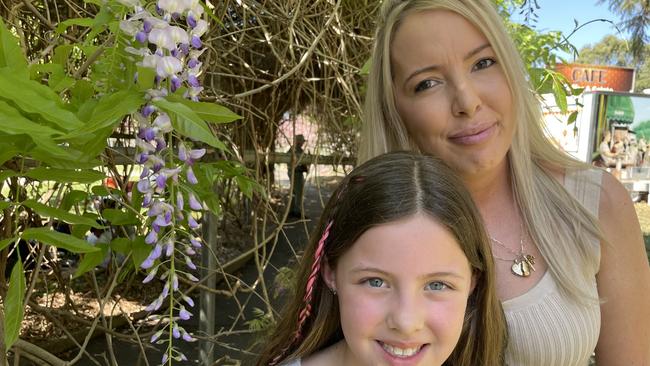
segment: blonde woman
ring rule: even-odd
[[[385,0],[378,24],[369,82],[360,154],[361,162],[388,151],[409,149],[438,156],[458,173],[476,202],[490,236],[497,273],[497,292],[505,311],[509,336],[506,358],[507,365],[586,365],[594,349],[598,365],[650,365],[650,272],[634,207],[624,187],[613,176],[571,159],[547,141],[540,127],[542,121],[539,105],[532,92],[520,58],[491,2],[486,0]]]

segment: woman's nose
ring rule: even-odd
[[[474,116],[478,110],[481,104],[480,96],[471,81],[464,77],[462,77],[455,81],[453,88],[452,86],[453,91],[452,102],[452,114],[456,117],[468,117],[470,118]]]
[[[399,295],[393,302],[387,315],[387,324],[390,329],[405,335],[411,334],[423,329],[425,322],[425,314],[423,301],[424,300],[416,296]]]

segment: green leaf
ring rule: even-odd
[[[83,123],[78,119],[74,113],[63,108],[60,98],[50,89],[46,86],[34,81],[21,78],[13,73],[8,68],[0,69],[0,97],[4,98],[11,101],[26,113],[35,114],[52,123],[64,130],[69,131],[75,130],[82,127]]]
[[[43,136],[48,136],[59,135],[60,132],[47,126],[33,122],[26,118],[16,109],[0,99],[0,128],[4,133],[13,134],[26,134],[32,136],[36,135]]]
[[[225,150],[226,146],[216,138],[206,123],[195,113],[188,107],[181,103],[170,102],[166,100],[162,99],[153,103],[169,114],[172,120],[172,124],[177,132],[189,138],[203,142],[218,149]]]
[[[215,123],[227,123],[243,118],[226,107],[215,103],[195,102],[181,97],[177,95],[173,95],[166,98],[170,101],[183,104],[198,115],[202,119],[208,122]]]
[[[12,170],[4,170],[0,171],[0,182],[1,182],[11,177],[18,176],[18,173]]]
[[[104,173],[93,170],[84,170],[62,169],[38,167],[28,171],[25,175],[31,178],[43,181],[54,181],[64,183],[75,183],[88,184],[100,181],[105,177]]]
[[[94,19],[88,18],[72,18],[59,23],[56,27],[56,33],[57,35],[62,33],[69,27],[75,25],[85,27],[89,27],[93,25],[94,21]]]
[[[364,64],[360,70],[359,73],[361,75],[368,75],[370,72],[371,64],[372,66],[371,58],[369,58]]]
[[[52,58],[52,63],[56,64],[65,65],[68,63],[71,53],[73,49],[73,45],[69,44],[63,44],[55,47]]]
[[[23,233],[23,238],[27,240],[32,239],[37,240],[45,244],[57,247],[58,248],[62,248],[74,253],[88,253],[98,251],[100,250],[86,242],[85,240],[79,239],[71,235],[61,233],[51,230],[48,228],[28,228]]]
[[[0,17],[0,67],[8,67],[16,69],[27,69],[27,61],[19,44],[18,38],[13,35],[8,29],[2,19]]]
[[[556,104],[560,109],[562,113],[566,113],[568,107],[566,97],[566,91],[562,83],[556,79],[554,79],[553,84],[553,93]]]
[[[89,155],[73,149],[69,147],[61,146],[50,139],[38,136],[31,136],[36,145],[26,153],[35,159],[39,160],[48,165],[54,168],[63,169],[68,169],[72,171],[76,169],[89,169],[101,165],[100,161]]]
[[[91,187],[91,191],[94,195],[101,196],[107,196],[111,195],[111,194],[110,190],[106,187],[102,185],[99,185]]]
[[[5,147],[8,146],[12,146],[10,145],[6,145],[2,144],[4,145],[0,145],[0,166],[18,154],[19,152],[18,150],[13,148],[14,147]]]
[[[137,85],[141,91],[145,91],[154,87],[154,82],[156,74],[155,70],[149,67],[139,66],[137,68],[138,77],[137,75]]]
[[[49,74],[48,80],[48,84],[54,91],[58,93],[71,86],[74,85],[75,81],[74,79],[66,75],[62,64],[50,63],[44,64],[34,64],[30,65],[29,69],[32,76],[30,77],[33,79],[38,79],[38,74],[40,73]]]
[[[115,93],[102,97],[95,106],[88,123],[81,128],[70,133],[63,138],[68,139],[79,139],[86,142],[96,138],[92,133],[96,131],[114,127],[122,120],[124,116],[137,111],[140,106],[144,103],[144,94],[133,90],[122,90]]]
[[[74,85],[71,89],[72,103],[80,107],[94,95],[94,89],[91,83],[86,80],[82,79],[76,81]],[[84,119],[81,113],[76,113],[81,120],[85,120]]]
[[[0,200],[0,210],[3,210],[13,205],[13,202],[8,201]]]
[[[117,209],[105,209],[102,213],[102,215],[110,224],[115,225],[136,225],[140,223],[140,221],[136,215],[136,214],[130,211],[124,211]]]
[[[34,200],[27,200],[21,204],[28,207],[37,212],[40,216],[49,217],[53,217],[71,224],[83,224],[88,225],[95,228],[101,229],[106,228],[95,221],[89,218],[70,213],[66,211],[56,208],[45,205]]]
[[[23,303],[26,289],[26,284],[25,275],[23,269],[22,261],[19,259],[14,266],[11,273],[9,284],[5,300],[5,307],[4,340],[6,349],[8,350],[18,338],[24,311]]]
[[[16,238],[8,238],[0,241],[0,251],[2,250],[14,242],[15,242]]]
[[[83,201],[87,199],[89,194],[87,192],[78,190],[72,190],[67,192],[64,197],[61,203],[61,209],[68,211],[75,204],[79,202]]]
[[[96,247],[100,250],[95,252],[89,253],[83,255],[83,259],[79,263],[77,269],[74,274],[72,278],[76,278],[93,269],[102,263],[106,257],[108,253],[108,245],[104,243],[105,244],[97,244]]]
[[[132,243],[132,257],[133,263],[136,268],[139,268],[140,264],[148,257],[152,249],[152,247],[144,242],[144,236],[138,236]]]
[[[114,239],[110,243],[110,249],[115,252],[127,255],[131,249],[132,243],[132,241],[127,238],[122,237]]]

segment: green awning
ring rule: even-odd
[[[634,120],[634,114],[635,116],[634,107],[630,96],[612,95],[607,96],[606,120],[613,122],[611,123],[624,124],[631,124]]]

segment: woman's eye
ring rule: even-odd
[[[474,66],[472,71],[475,71],[485,69],[495,64],[497,62],[493,59],[489,58],[485,58],[478,61]]]
[[[377,278],[371,278],[366,281],[370,287],[382,287],[382,286],[384,283],[385,282],[381,279]]]
[[[440,83],[436,81],[428,79],[429,80],[424,80],[417,84],[415,88],[415,91],[416,93],[433,87]]]
[[[430,283],[425,287],[429,290],[436,291],[440,291],[445,289],[449,287],[445,284],[445,283],[437,281],[435,281]]]

